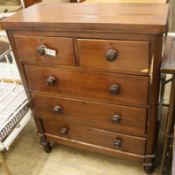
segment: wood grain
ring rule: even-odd
[[[15,34],[14,39],[16,45],[16,49],[18,56],[19,61],[21,61],[39,63],[58,65],[66,65],[70,66],[71,65],[75,65],[75,59],[73,45],[73,41],[71,38],[57,37],[36,36],[30,36],[16,35]],[[44,45],[49,49],[51,49],[56,51],[56,56],[50,56],[46,55],[42,56],[37,53],[37,48],[42,45]]]
[[[129,134],[139,136],[145,136],[146,126],[146,109],[130,107],[121,106],[117,105],[112,105],[104,103],[98,103],[89,101],[57,97],[51,96],[47,96],[32,94],[33,107],[35,111],[36,116],[42,119],[46,119],[51,121],[55,121],[55,123],[65,122],[71,126],[84,126],[93,127],[110,131]],[[111,118],[115,115],[120,115],[121,119],[119,123],[113,123]],[[53,108],[56,106],[61,106],[62,110],[60,113],[53,112]]]
[[[25,70],[27,77],[30,91],[50,93],[55,93],[59,95],[73,97],[78,98],[76,97],[95,100],[107,101],[113,103],[126,105],[127,104],[138,106],[140,105],[145,106],[147,105],[147,99],[148,79],[147,77],[135,76],[107,73],[88,71],[82,69],[78,69],[53,68],[45,66],[41,67],[39,66],[25,65]],[[120,89],[118,95],[111,95],[110,89],[113,84],[119,85]],[[46,84],[46,79],[50,76],[55,77],[56,81],[54,85],[50,86]]]
[[[40,3],[30,7],[3,21],[3,25],[5,29],[12,30],[17,30],[24,29],[22,30],[55,31],[90,31],[107,32],[134,33],[143,33],[150,34],[161,33],[165,32],[168,12],[168,5],[164,4],[147,4],[133,3],[127,4],[117,3],[114,5],[113,3],[109,4],[98,4],[78,3],[76,4],[72,3],[68,4],[52,3]],[[45,12],[47,8],[47,13]]]
[[[111,40],[99,40],[83,39],[79,39],[78,42],[80,66],[85,67],[96,68],[104,70],[113,71],[133,73],[133,72],[137,74],[144,73],[148,73],[149,71],[149,43],[147,42],[133,41]],[[116,50],[117,54],[116,60],[112,61],[108,61],[106,58],[106,54],[109,49],[111,49]]]
[[[122,151],[129,152],[137,154],[143,155],[145,150],[145,140],[147,139],[142,138],[129,136],[121,134],[110,132],[108,132],[101,130],[93,128],[77,127],[70,126],[64,123],[57,123],[53,122],[46,120],[48,121],[43,120],[43,123],[45,128],[45,132],[56,136],[61,136],[59,132],[63,127],[67,127],[69,130],[66,136],[63,136],[69,139],[80,141],[92,144],[106,147],[111,148]],[[121,148],[118,148],[113,145],[113,142],[118,138],[122,140],[122,143]]]

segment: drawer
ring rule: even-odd
[[[139,41],[132,41],[110,40],[101,40],[83,39],[79,39],[78,42],[79,59],[81,68],[82,67],[93,68],[105,69],[104,70],[120,72],[125,72],[139,74],[144,74],[149,72],[148,67],[149,69],[149,42]]]
[[[42,67],[39,66],[25,65],[25,70],[27,77],[29,88],[32,91],[51,93],[57,93],[58,95],[62,95],[72,97],[80,98],[93,99],[103,101],[109,101],[113,103],[122,104],[127,105],[125,104],[140,105],[146,105],[147,103],[148,77],[126,75],[110,73],[95,72],[78,69],[52,68],[44,66]]]
[[[37,95],[32,93],[33,106],[35,110],[36,114],[35,115],[40,118],[60,123],[61,122],[65,122],[70,125],[85,126],[98,128],[110,131],[123,133],[132,135],[143,136],[145,135],[146,121],[146,110],[142,108],[128,107],[123,106],[92,102],[88,101],[78,100],[66,98],[45,96]]]
[[[14,38],[16,45],[16,52],[17,50],[18,57],[21,61],[38,63],[49,64],[64,66],[64,65],[71,66],[75,65],[75,59],[73,45],[73,40],[70,38],[55,37],[35,36],[27,36],[15,35]]]
[[[64,123],[59,122],[61,123],[49,122],[43,119],[43,123],[45,130],[46,134],[49,134],[60,137],[64,137],[72,140],[85,142],[88,143],[101,146],[110,148],[122,151],[138,154],[143,155],[145,151],[145,138],[130,136],[122,134],[120,134],[112,132],[108,132],[101,130],[93,128],[83,127],[85,128],[79,127],[74,127]]]

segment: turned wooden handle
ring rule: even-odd
[[[68,134],[69,130],[68,128],[64,127],[62,129],[61,127],[60,133],[61,135],[66,136]]]
[[[114,146],[118,148],[121,148],[122,144],[122,139],[118,139],[120,138],[116,139],[113,143]]]
[[[121,116],[119,115],[113,115],[112,118],[112,122],[116,124],[119,124],[121,120]]]
[[[53,111],[53,112],[57,113],[61,113],[61,112],[63,108],[62,107],[57,105],[58,106],[54,106]]]
[[[52,76],[49,76],[46,80],[46,84],[51,86],[55,84],[56,80],[56,78]]]
[[[44,56],[46,54],[45,49],[48,48],[44,45],[40,45],[37,49],[37,53],[41,56]]]
[[[118,55],[116,50],[112,49],[109,49],[106,53],[106,60],[111,62],[115,60],[116,59]]]
[[[109,90],[112,95],[118,95],[119,91],[120,93],[120,89],[119,85],[115,84],[113,84],[110,88]]]

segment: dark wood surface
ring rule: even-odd
[[[36,3],[38,3],[42,1],[43,0],[24,0],[25,7],[28,7]]]
[[[121,74],[107,73],[92,71],[87,71],[83,69],[65,68],[56,68],[44,66],[43,67],[39,66],[30,65],[26,65],[25,70],[29,86],[29,88],[32,92],[55,93],[58,95],[71,97],[78,98],[82,98],[100,101],[104,101],[112,103],[127,105],[138,106],[142,106],[147,107],[147,100],[148,78],[146,77],[125,75]],[[111,86],[115,84],[119,86],[119,93],[116,95],[111,95],[110,90]],[[53,76],[56,80],[53,85],[46,85],[46,81],[49,76]]]
[[[68,4],[53,3],[40,3],[30,7],[3,21],[4,28],[12,30],[22,29],[24,30],[59,31],[93,31],[130,33],[161,33],[165,32],[166,28],[168,9],[168,5],[162,4],[133,4],[135,3],[127,4],[122,4],[118,3],[114,4],[86,4],[80,3],[76,4],[72,3]],[[47,13],[45,12],[47,8]]]
[[[175,74],[175,37],[171,36],[168,36],[166,40],[165,48],[165,52],[163,58],[161,68],[161,72],[173,74]]]
[[[42,95],[32,94],[33,103],[37,117],[55,122],[55,123],[59,122],[64,122],[70,125],[80,126],[84,126],[102,129],[115,132],[124,133],[137,136],[145,136],[146,132],[146,109],[130,107],[125,106],[113,105],[110,104],[93,102],[89,101],[57,97]],[[118,115],[120,116],[120,122],[113,122],[113,116]],[[59,106],[63,109],[59,112],[54,112],[53,110],[55,106]]]
[[[130,41],[102,40],[95,40],[79,39],[78,42],[78,47],[80,66],[83,67],[96,68],[110,71],[111,70],[113,71],[133,73],[132,72],[139,74],[142,73],[148,74],[149,72],[149,43],[147,42]],[[116,51],[116,55],[117,55],[114,61],[109,61],[106,59],[106,55],[109,50],[112,49]]]
[[[45,133],[46,137],[49,142],[53,142],[61,144],[63,144],[74,147],[86,150],[103,154],[106,154],[114,157],[121,158],[130,159],[132,161],[136,161],[142,163],[144,162],[144,155],[141,155],[128,152],[122,151],[115,149],[107,147],[101,146],[80,141],[58,136],[49,134],[50,133]]]
[[[85,127],[84,128],[80,126],[78,127],[74,127],[73,125],[69,125],[63,122],[55,123],[53,120],[53,122],[46,120],[48,121],[43,120],[44,125],[46,133],[49,133],[56,136],[60,136],[68,138],[74,140],[81,141],[92,144],[106,147],[121,150],[127,152],[129,152],[142,155],[144,154],[145,146],[145,140],[147,139],[136,137],[130,136],[122,134],[115,133],[93,128],[89,128]],[[116,139],[120,139],[122,142],[120,147],[115,146],[114,143],[114,142]],[[64,135],[60,134],[60,130],[63,128],[67,128],[68,130],[67,134]],[[137,148],[137,149],[134,148],[138,147]]]
[[[53,37],[35,36],[29,36],[17,35],[15,36],[14,37],[14,41],[17,47],[16,46],[16,50],[19,56],[19,60],[29,62],[38,63],[58,65],[75,65],[76,63],[74,54],[73,41],[71,38]],[[54,50],[56,52],[56,56],[40,55],[37,51],[38,48],[43,45],[47,47],[46,48]]]
[[[7,31],[26,90],[31,101],[31,106],[35,115],[35,119],[41,139],[41,143],[47,152],[50,151],[50,142],[52,141],[106,154],[121,157],[129,158],[143,162],[145,171],[150,173],[154,166],[154,160],[157,132],[157,111],[159,87],[159,79],[163,38],[163,33],[166,29],[168,5],[154,4],[85,4],[52,4],[43,3],[24,10],[13,17],[7,19],[3,24]],[[51,48],[64,48],[59,52],[66,54],[62,63],[61,60],[53,61],[51,57],[40,56],[36,56],[37,48],[41,43],[34,43],[28,44],[27,41],[36,40],[36,38],[45,38]],[[112,60],[116,53],[115,48],[121,57],[120,62],[113,62],[113,64],[107,64],[104,59]],[[23,38],[29,38],[21,43],[27,43],[29,47],[25,47],[19,52],[21,45],[15,37]],[[111,116],[121,114],[121,120],[116,126],[111,120]],[[106,55],[106,51],[109,47],[110,39],[116,44],[112,51]],[[61,37],[69,38],[69,44],[65,44]],[[70,59],[75,59],[73,64],[69,64]],[[143,68],[147,71],[145,73],[141,72]],[[44,13],[46,8],[48,13]],[[96,42],[92,45],[92,40]],[[28,55],[28,53],[31,57],[31,61]],[[71,15],[67,13],[69,11]]]

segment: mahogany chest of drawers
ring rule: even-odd
[[[146,173],[152,170],[155,157],[155,150],[157,123],[157,109],[159,89],[159,71],[161,60],[163,34],[166,30],[168,5],[162,4],[86,4],[57,4],[41,3],[26,9],[3,21],[3,25],[7,32],[26,91],[28,95],[35,118],[42,144],[47,152],[51,152],[51,143],[55,142],[119,157],[134,159],[143,163]]]

